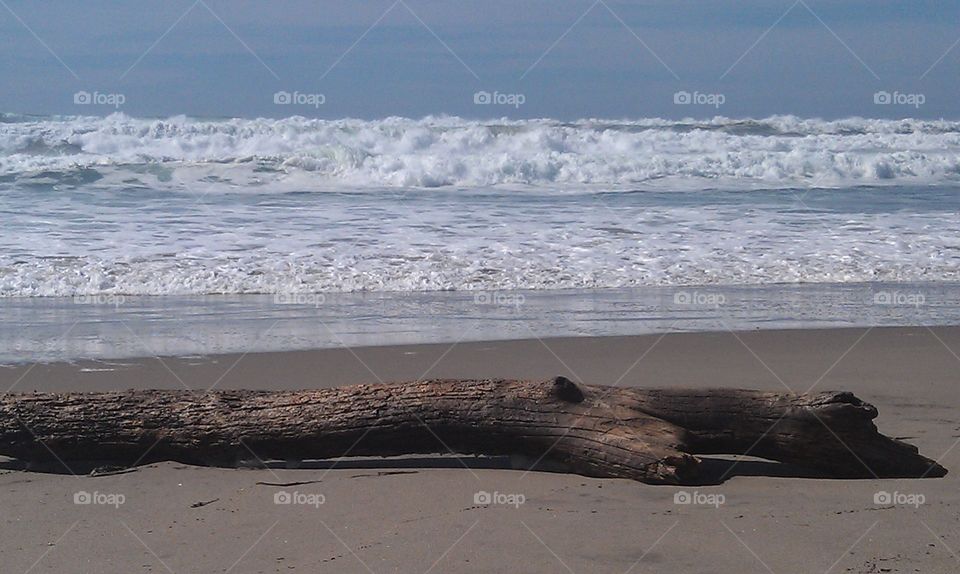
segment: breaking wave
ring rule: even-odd
[[[960,123],[945,121],[852,119],[829,121],[783,116],[757,120],[670,121],[656,118],[633,121],[585,120],[569,123],[552,120],[474,121],[452,117],[392,118],[370,121],[348,119],[331,121],[304,118],[207,120],[190,118],[136,119],[119,113],[105,117],[36,117],[9,115],[0,116],[0,182],[41,183],[60,186],[89,185],[189,190],[199,186],[211,189],[269,191],[419,187],[552,186],[557,188],[593,186],[634,189],[675,187],[679,189],[834,187],[892,183],[935,184],[960,180]]]

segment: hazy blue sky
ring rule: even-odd
[[[160,2],[0,0],[0,111],[23,113],[106,114],[112,106],[74,103],[75,92],[124,95],[123,111],[132,115],[381,117],[391,115],[453,114],[469,117],[520,117],[761,116],[786,112],[805,116],[960,117],[960,4],[954,0],[736,0],[712,1],[648,0],[628,2],[613,0],[379,0],[346,2],[171,0]],[[323,94],[323,105],[278,105],[273,102],[276,91]],[[477,91],[522,94],[521,106],[473,103]],[[676,104],[677,92],[699,93],[701,104]],[[898,95],[901,103],[875,104],[877,91]]]

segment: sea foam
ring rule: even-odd
[[[107,117],[43,118],[8,116],[0,124],[0,173],[11,179],[31,179],[41,175],[66,185],[96,177],[102,185],[138,182],[151,188],[238,187],[260,191],[418,187],[539,186],[610,186],[618,188],[730,188],[833,187],[890,183],[942,183],[960,180],[960,123],[943,121],[850,119],[837,121],[808,120],[789,116],[752,120],[673,121],[658,119],[619,122],[588,120],[566,123],[553,120],[474,121],[450,117],[332,121],[303,118],[204,120],[181,117],[154,120],[132,118],[119,113]]]
[[[304,118],[205,120],[177,117],[153,121],[117,114],[104,118],[36,118],[7,115],[0,118],[0,296],[183,295],[249,293],[630,288],[640,286],[960,280],[960,122],[856,119],[827,121],[782,117],[754,120],[667,121],[476,121],[448,118],[325,121]]]

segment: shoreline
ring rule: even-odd
[[[6,319],[0,327],[0,365],[29,361],[54,362],[86,358],[110,360],[154,356],[188,356],[411,344],[443,343],[463,339],[477,342],[533,338],[657,335],[666,332],[695,332],[926,325],[960,325],[960,283],[887,284],[887,283],[732,286],[659,287],[583,290],[305,294],[142,297],[97,296],[73,298],[1,300]]]
[[[630,371],[614,377],[611,362],[637,368],[644,361],[664,377],[664,386],[682,383],[681,373],[688,373],[692,386],[703,386],[712,379],[721,387],[732,381],[730,374],[715,367],[736,365],[738,377],[748,365],[730,357],[745,354],[767,373],[757,378],[757,383],[777,383],[771,390],[784,390],[783,379],[764,360],[765,353],[785,359],[798,359],[790,352],[827,354],[833,349],[845,349],[844,343],[855,343],[848,351],[868,346],[872,352],[905,346],[930,352],[940,349],[951,355],[955,347],[960,354],[960,324],[943,326],[916,326],[842,327],[822,329],[756,329],[748,331],[706,331],[627,335],[470,340],[392,345],[372,345],[276,351],[260,351],[199,355],[158,355],[116,359],[80,359],[71,361],[23,362],[0,365],[0,388],[12,387],[17,392],[44,391],[118,390],[128,388],[192,388],[199,391],[212,384],[219,388],[283,389],[313,388],[425,378],[548,378],[559,375],[593,384],[628,384],[657,385],[630,377]],[[917,345],[916,338],[927,339],[938,346]],[[687,361],[692,357],[699,361],[700,368]],[[321,365],[325,367],[317,372],[309,369]]]

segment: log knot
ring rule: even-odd
[[[820,410],[823,415],[844,419],[855,420],[872,420],[878,416],[878,411],[875,406],[860,399],[850,392],[844,391],[827,391],[814,398],[810,405]]]
[[[562,376],[558,376],[553,379],[553,394],[563,401],[574,403],[581,403],[584,399],[584,395],[580,388],[572,381]]]

